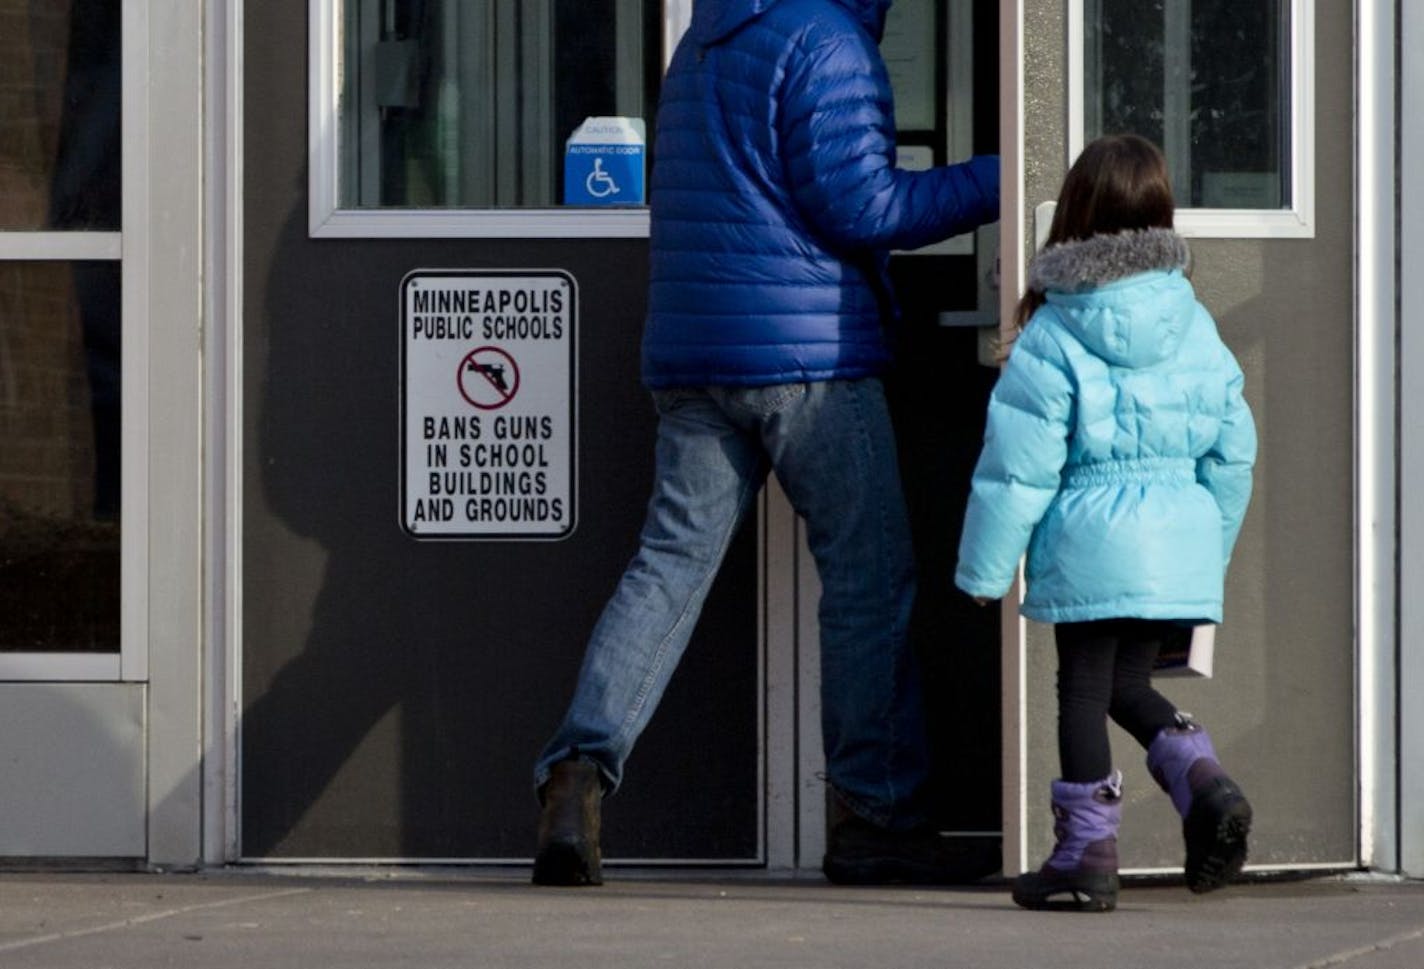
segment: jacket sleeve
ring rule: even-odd
[[[1252,474],[1257,448],[1257,439],[1253,416],[1243,394],[1244,376],[1237,361],[1225,345],[1220,344],[1221,367],[1226,375],[1225,403],[1219,435],[1209,451],[1197,461],[1197,479],[1212,495],[1221,511],[1224,562],[1229,563],[1249,501],[1252,489]]]
[[[833,247],[846,251],[918,248],[997,220],[999,213],[999,157],[980,155],[962,163],[913,172],[895,168],[895,132],[891,91],[883,60],[866,35],[851,31],[819,44],[796,61],[783,81],[778,116],[778,136],[783,140],[787,179],[794,204],[812,230]]]
[[[1008,592],[1034,529],[1047,510],[1059,488],[1074,404],[1073,386],[1062,350],[1042,332],[1044,325],[1030,322],[1018,339],[990,397],[984,445],[975,470],[960,544],[955,584],[968,595],[999,599]]]

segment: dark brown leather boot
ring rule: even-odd
[[[602,884],[600,839],[602,787],[600,772],[593,763],[575,760],[566,760],[553,765],[549,779],[540,791],[542,804],[532,882],[541,885],[576,886]]]
[[[941,836],[929,823],[904,831],[884,828],[856,815],[832,788],[828,788],[828,818],[827,845],[823,860],[823,874],[833,883],[851,885],[917,884],[928,885],[958,885],[975,883],[1000,870],[1002,853],[1000,837],[953,838]]]

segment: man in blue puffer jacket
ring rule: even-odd
[[[570,710],[536,763],[535,782],[543,803],[533,881],[543,884],[599,884],[601,797],[617,788],[628,753],[651,715],[685,647],[726,547],[771,470],[805,523],[822,584],[820,620],[824,748],[837,818],[829,833],[824,871],[835,882],[934,882],[975,880],[997,869],[997,858],[954,856],[927,826],[921,798],[928,766],[919,683],[906,634],[914,588],[912,549],[889,416],[879,376],[890,360],[882,327],[894,313],[886,267],[889,250],[918,248],[998,218],[998,159],[990,156],[918,173],[896,169],[892,95],[878,44],[891,0],[696,0],[691,25],[675,52],[661,92],[652,183],[651,280],[641,366],[659,413],[655,485],[637,554],[593,631]]]

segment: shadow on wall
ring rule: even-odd
[[[634,243],[601,243],[592,270],[568,257],[580,287],[580,511],[576,533],[560,542],[420,542],[403,532],[400,499],[399,283],[409,269],[469,266],[471,242],[309,240],[304,194],[270,227],[250,219],[249,259],[261,255],[266,276],[248,281],[246,436],[241,757],[241,855],[246,858],[521,859],[531,856],[536,811],[531,763],[563,713],[593,621],[633,551],[651,476],[654,414],[636,373],[641,309],[626,298],[630,287],[640,287],[645,252]],[[608,857],[750,858],[757,854],[757,692],[754,529],[745,529],[731,555],[743,565],[718,581],[703,622],[604,822]],[[496,252],[504,266],[550,266],[549,244],[505,241]]]
[[[391,279],[359,277],[340,263],[341,250],[308,241],[305,210],[298,208],[283,223],[274,249],[260,321],[249,328],[251,372],[261,375],[255,430],[249,441],[245,551],[241,849],[243,857],[457,857],[471,854],[467,832],[500,827],[489,790],[519,791],[532,812],[528,760],[537,741],[524,725],[551,721],[513,660],[538,627],[511,638],[500,622],[485,622],[509,587],[489,581],[490,562],[467,545],[415,546],[399,529],[396,294],[404,258],[390,253]],[[478,854],[527,855],[528,833],[504,831]],[[313,573],[312,542],[322,549],[319,575]]]
[[[351,577],[361,561],[343,550],[380,522],[350,483],[358,461],[380,443],[369,407],[340,388],[339,375],[355,366],[357,312],[341,296],[296,269],[304,232],[296,212],[281,226],[259,322],[247,327],[249,357],[262,375],[255,436],[247,430],[245,475],[243,713],[241,724],[240,851],[245,858],[277,855],[353,753],[374,729],[377,741],[399,729],[392,718],[418,660],[402,642],[383,654],[351,649],[352,626],[331,621],[342,614],[379,630],[402,605],[402,577],[392,573],[382,595],[374,595]],[[321,548],[318,574],[313,574],[312,542]],[[386,742],[387,759],[399,760],[399,751]],[[374,778],[353,777],[346,782],[357,786]]]

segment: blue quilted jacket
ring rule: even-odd
[[[1007,592],[1026,549],[1024,616],[1049,623],[1128,617],[1220,622],[1226,568],[1250,497],[1256,438],[1252,415],[1242,395],[1243,374],[1184,276],[1187,244],[1169,230],[1153,229],[1068,243],[1045,250],[1031,267],[1029,285],[1047,297],[1017,340],[991,396],[985,443],[973,479],[955,580],[970,595],[999,599]]]
[[[649,307],[642,349],[642,376],[649,387],[768,384],[857,377],[880,373],[889,357],[882,328],[882,307],[892,303],[884,267],[889,249],[915,249],[998,218],[998,159],[991,156],[919,173],[895,169],[895,133],[889,80],[877,46],[890,0],[696,0],[691,26],[676,50],[663,85],[654,150]]]

